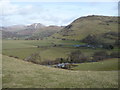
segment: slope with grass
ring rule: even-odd
[[[2,87],[2,56],[0,51],[0,90]],[[0,42],[1,44],[1,39]],[[1,47],[0,46],[0,48],[1,48]]]
[[[74,70],[76,70],[85,71],[83,70],[88,71],[111,71],[118,70],[118,58],[114,58],[112,59],[107,59],[103,61],[98,62],[88,63],[76,64],[76,67],[71,68]],[[77,65],[78,65],[78,66],[77,67]]]
[[[104,16],[100,16],[95,15],[91,16],[81,17],[75,20],[69,25],[64,28],[58,33],[54,34],[53,37],[59,38],[72,39],[77,40],[81,40],[88,36],[89,35],[99,35],[104,34],[109,32],[113,32],[117,33],[118,31],[118,18],[116,17]],[[111,40],[110,38],[109,40]]]
[[[3,56],[3,88],[118,88],[118,72],[116,71],[73,71],[65,70],[54,68],[38,65],[28,62],[27,62],[20,60],[8,57],[9,56]]]

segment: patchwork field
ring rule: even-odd
[[[118,72],[116,71],[73,71],[60,69],[54,68],[38,65],[28,62],[23,61],[18,59],[16,59],[6,56],[3,55],[3,88],[39,88],[118,88]]]

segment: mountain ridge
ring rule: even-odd
[[[23,26],[25,25],[16,25],[5,27],[1,27],[1,29],[0,29],[4,34],[3,33],[3,38],[7,38],[5,37],[9,38],[7,37],[10,36],[10,38],[16,37],[17,35],[23,37],[21,36],[28,37],[29,35],[30,38],[34,38],[35,35],[35,38],[39,38],[37,34],[42,33],[40,32],[45,33],[45,36],[51,36],[49,35],[56,33],[54,32],[58,32],[61,28],[62,30],[62,26],[56,26],[54,25],[46,26],[40,23],[32,23],[34,24]],[[48,32],[52,32],[48,35],[46,35],[46,34],[50,33]],[[42,37],[44,37],[43,35]],[[49,33],[46,33],[47,32]],[[11,34],[13,35],[10,35]]]

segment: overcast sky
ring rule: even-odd
[[[6,26],[17,25],[26,25],[36,23],[41,23],[45,25],[58,25],[60,26],[67,25],[73,21],[74,20],[82,16],[93,15],[97,15],[114,16],[118,16],[118,3],[116,2],[12,2],[9,0],[7,0],[7,2],[2,1],[4,0],[0,0],[0,25]]]

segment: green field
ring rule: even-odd
[[[2,44],[3,46],[2,51],[3,49],[2,53],[5,55],[10,56],[14,56],[14,57],[16,56],[20,58],[20,59],[24,59],[32,54],[36,52],[40,53],[42,61],[43,60],[55,60],[57,58],[63,57],[63,58],[67,57],[70,52],[76,50],[78,50],[78,48],[71,47],[70,45],[81,44],[80,42],[76,41],[66,41],[50,39],[48,40],[44,39],[46,40],[39,40],[41,41],[33,40],[35,41],[30,40],[26,41],[28,40],[3,40],[3,44]],[[98,51],[97,50],[89,49],[79,49],[83,52],[88,55],[94,52],[94,51]],[[64,47],[50,47],[54,44],[51,43],[54,42],[56,44],[62,44],[66,46]],[[38,45],[42,47],[41,48],[37,48]]]
[[[64,49],[57,47],[59,48],[54,47],[56,48],[50,47],[51,45],[51,43],[47,41],[43,40],[44,41],[33,41],[17,40],[3,40],[3,51],[2,53],[9,56],[16,56],[20,58],[21,59],[23,59],[27,57],[36,52],[40,53],[40,54],[43,60],[44,59],[53,59],[53,60],[58,57],[64,57],[66,56],[65,52],[66,53],[72,49],[66,48],[62,48]],[[43,47],[40,48],[37,48],[38,45]]]
[[[64,58],[67,57],[70,53],[71,52],[76,50],[80,50],[82,52],[86,55],[89,56],[93,54],[93,53],[101,50],[105,50],[103,49],[101,49],[97,48],[99,49],[83,48],[76,48],[71,46],[71,45],[84,44],[78,41],[66,41],[54,39],[49,38],[51,39],[37,40],[3,40],[2,44],[3,48],[2,46],[2,52],[3,54],[8,56],[12,56],[16,57],[16,56],[21,59],[24,59],[32,54],[37,52],[38,53],[40,54],[42,61],[45,60],[55,60],[57,58],[62,58],[60,57]],[[61,44],[65,46],[62,47],[53,47],[54,44],[58,45]],[[39,48],[37,48],[37,46],[42,46]],[[106,51],[111,52],[110,50],[106,50]]]
[[[65,70],[54,68],[38,65],[28,62],[23,61],[18,59],[16,59],[6,56],[3,55],[3,88],[118,88],[118,72],[116,71],[73,71]]]
[[[118,58],[114,58],[112,59],[107,59],[103,61],[98,62],[88,63],[76,64],[77,66],[71,69],[75,70],[86,71],[107,71],[118,70]]]

